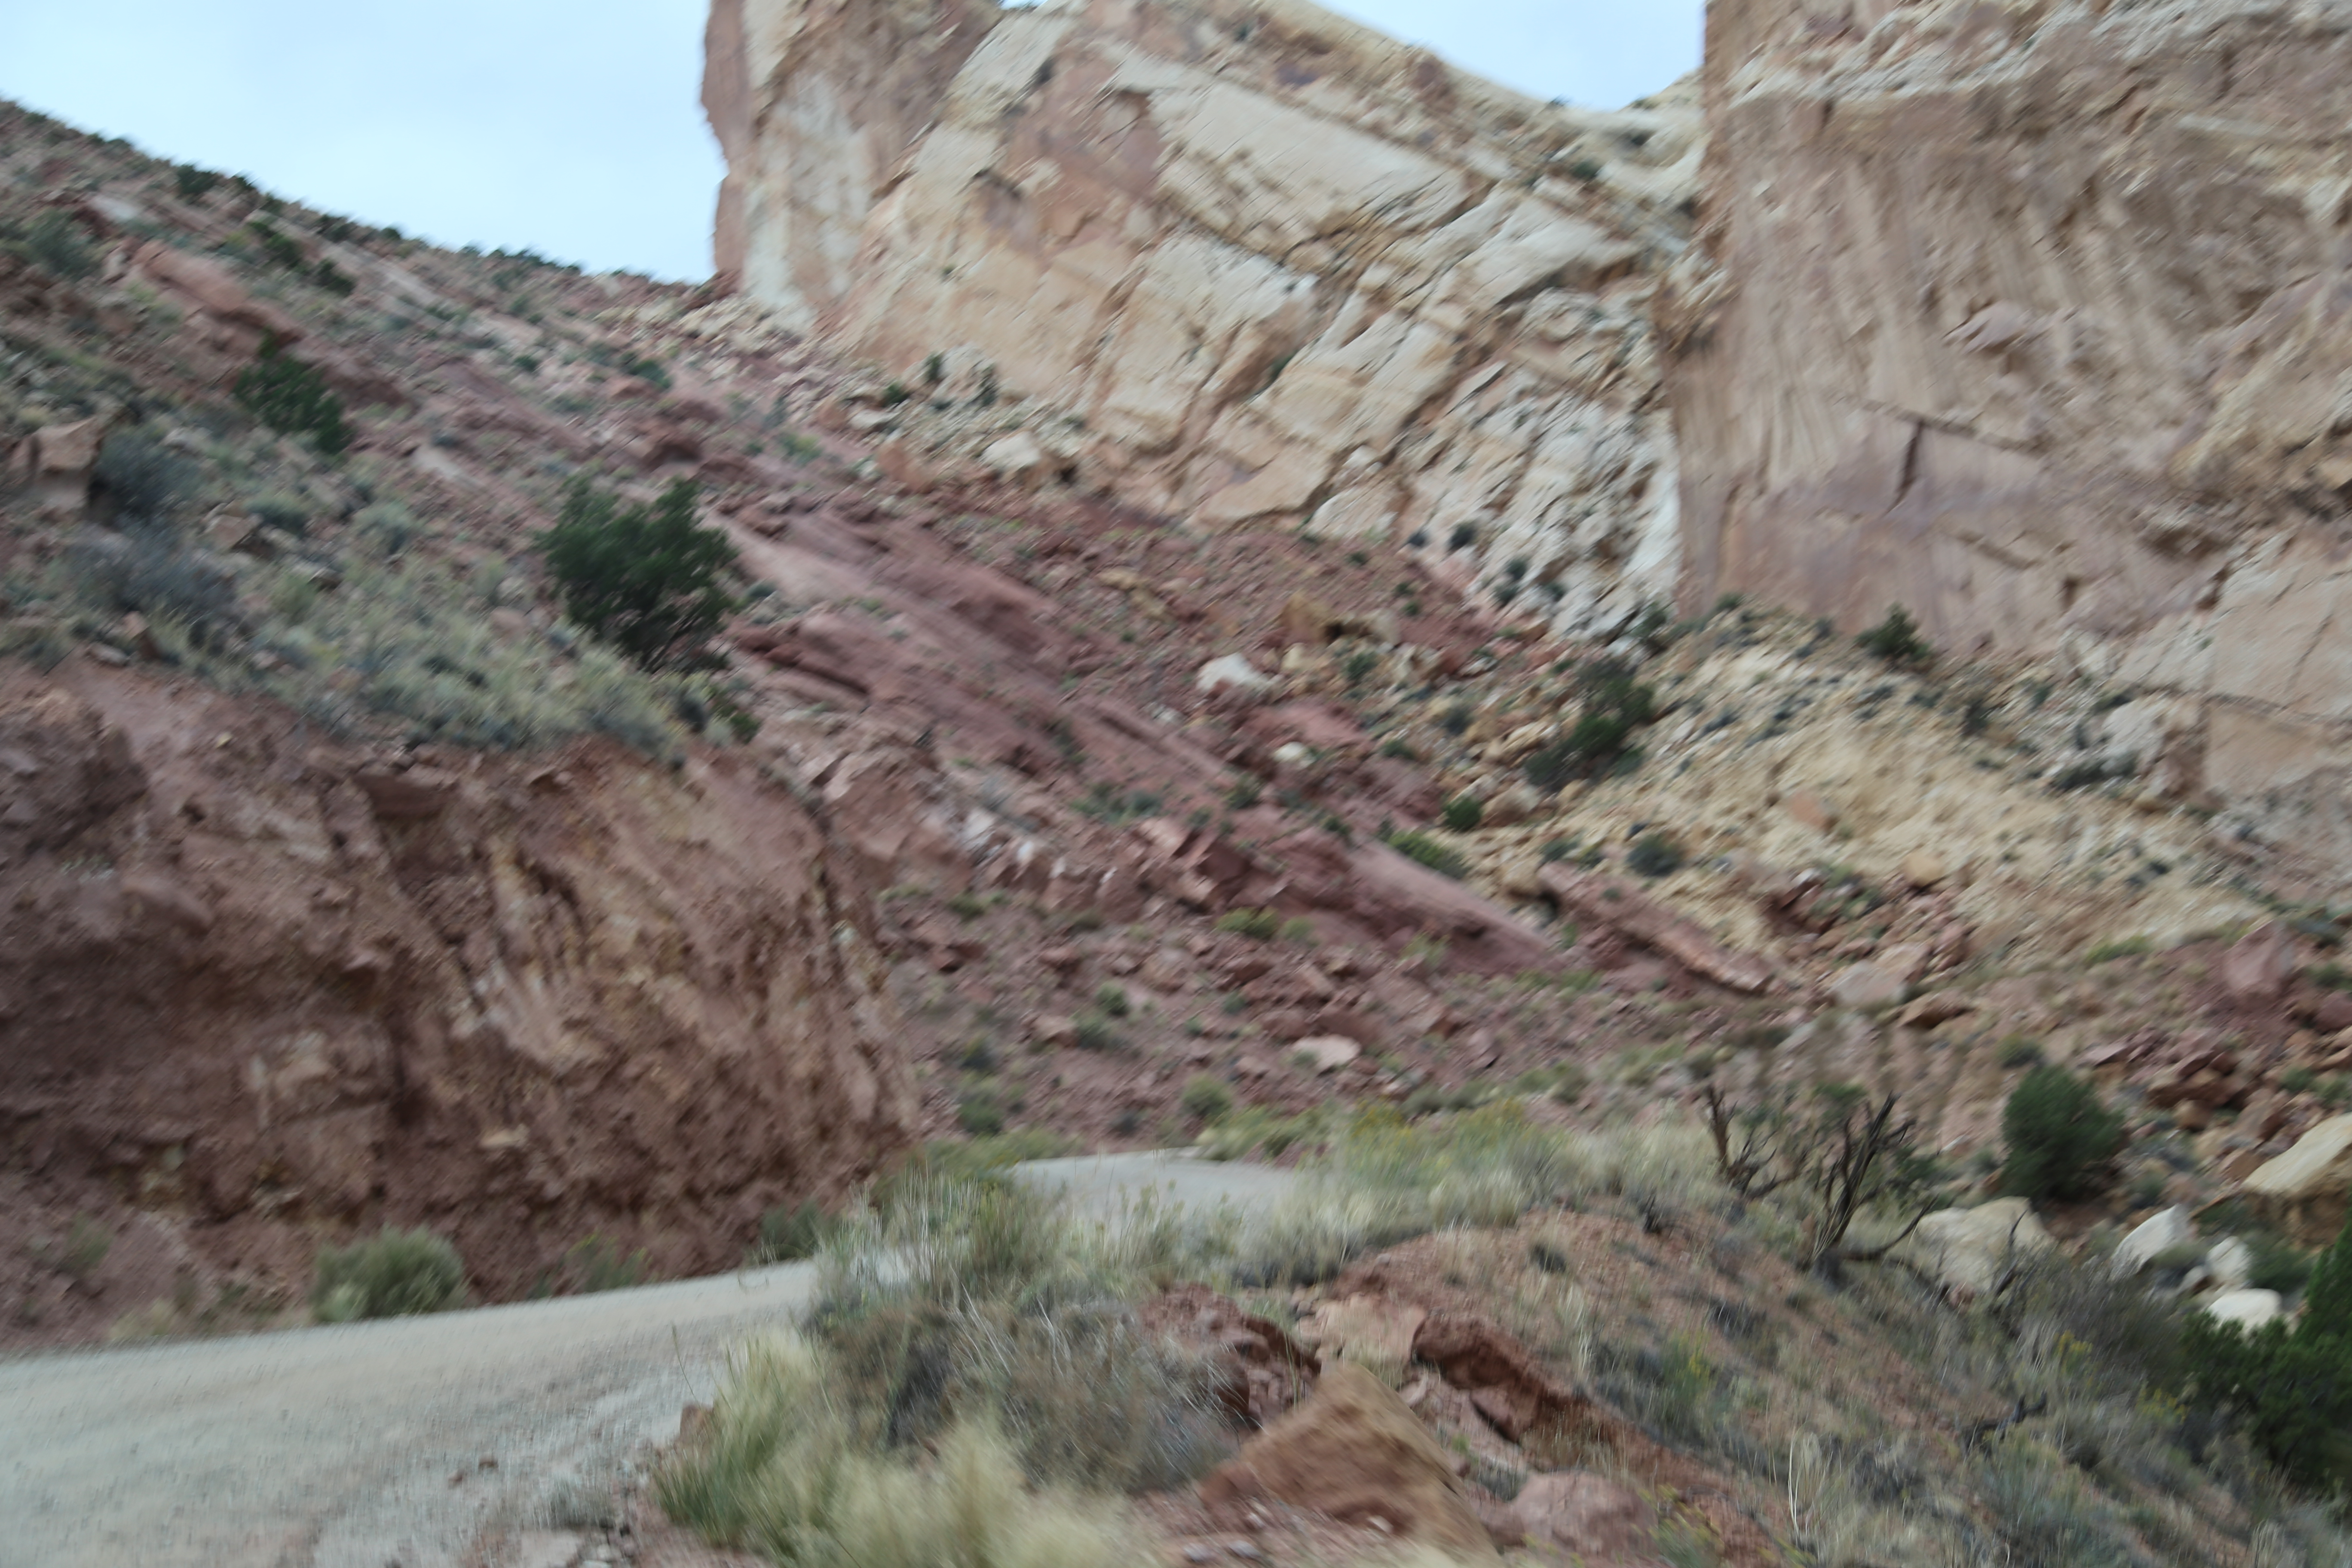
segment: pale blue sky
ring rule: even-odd
[[[536,250],[560,259],[693,279],[708,275],[709,219],[720,163],[698,105],[704,0],[357,0],[322,5],[317,0],[0,0],[0,93],[86,129],[128,138],[155,155],[247,174],[277,193],[374,224],[393,224],[441,243]],[[1535,95],[1612,107],[1659,89],[1698,63],[1701,0],[1346,0],[1336,8]]]

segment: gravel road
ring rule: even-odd
[[[682,1405],[709,1400],[732,1344],[806,1304],[815,1269],[792,1265],[722,1277],[456,1313],[212,1341],[32,1357],[0,1363],[0,1566],[20,1568],[454,1568],[486,1527],[535,1525],[568,1479],[604,1478],[639,1443],[673,1435]],[[1115,1204],[1122,1192],[1158,1186],[1189,1205],[1263,1203],[1286,1185],[1280,1172],[1159,1154],[1049,1161],[1027,1168],[1034,1179],[1068,1186],[1091,1206]]]

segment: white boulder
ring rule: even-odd
[[[2214,1298],[2203,1308],[2208,1315],[2221,1321],[2236,1324],[2250,1333],[2284,1315],[2284,1304],[2280,1294],[2273,1290],[2250,1289],[2231,1291]]]

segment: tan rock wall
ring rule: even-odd
[[[2338,610],[2352,453],[2352,11],[2340,5],[1853,4],[1718,1],[1711,10],[1706,90],[1712,132],[1701,235],[1719,268],[1713,299],[1695,301],[1672,379],[1684,463],[1687,605],[1730,588],[1862,625],[1903,602],[1946,649],[2060,654],[2127,686],[2186,700],[2180,725],[2203,738],[2206,784],[2258,834],[2310,854],[2325,876],[2352,850],[2345,808],[2352,652]]]
[[[1066,414],[1065,472],[1139,506],[1213,525],[1307,522],[1329,534],[1413,533],[1442,555],[1465,523],[1478,542],[1456,560],[1465,586],[1497,587],[1518,559],[1526,598],[1566,627],[1613,624],[1669,592],[1679,567],[1675,476],[1648,305],[1663,267],[1679,253],[1699,142],[1689,106],[1592,115],[1533,102],[1302,3],[1085,0],[1001,12],[971,4],[851,5],[818,0],[722,0],[713,19],[709,100],[731,170],[720,220],[721,265],[785,320],[919,389],[927,361],[982,364],[1003,394]],[[995,432],[962,432],[977,460]]]

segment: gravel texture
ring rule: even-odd
[[[805,1263],[621,1291],[434,1316],[194,1342],[27,1358],[0,1364],[0,1564],[7,1568],[459,1568],[478,1537],[556,1521],[567,1491],[604,1486],[633,1449],[674,1435],[682,1405],[711,1399],[730,1345],[805,1305],[816,1269]],[[1187,1204],[1263,1202],[1283,1187],[1281,1173],[1162,1154],[1043,1162],[1035,1177],[1071,1185],[1090,1204],[1115,1205],[1121,1192],[1159,1184]]]

